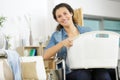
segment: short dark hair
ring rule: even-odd
[[[65,3],[61,3],[57,5],[53,8],[53,10],[52,15],[53,13],[53,17],[56,21],[56,13],[57,9],[62,8],[60,7],[64,7],[67,8],[69,12],[73,14],[74,17],[74,10],[73,9],[69,4]],[[63,26],[59,24],[56,29],[57,30],[59,31],[62,27],[63,29]],[[74,20],[73,17],[72,18],[74,23],[76,22]]]

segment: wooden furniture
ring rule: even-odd
[[[35,49],[37,52],[36,56],[42,56],[44,51],[44,47],[42,46],[20,46],[22,47],[17,47],[16,50],[18,52],[20,56],[29,56],[30,51],[31,49]]]
[[[21,57],[25,56],[29,57],[29,55],[27,55],[26,54],[26,50],[28,54],[29,54],[31,49],[36,49],[37,51],[37,55],[35,56],[43,56],[45,46],[41,45],[39,46],[25,46],[19,47],[15,50],[20,54]],[[49,72],[51,71],[49,70],[56,69],[56,64],[53,58],[45,60],[44,59],[44,64],[46,72],[46,74]]]
[[[74,12],[74,17],[73,15],[74,20],[78,25],[83,26],[84,24],[83,25],[84,21],[83,23],[83,17],[82,8],[77,8],[79,9],[75,9]]]
[[[56,69],[56,63],[53,58],[45,60],[44,61],[44,62],[46,73],[49,73],[51,71],[49,70]]]

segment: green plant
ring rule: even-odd
[[[3,27],[3,23],[6,19],[6,17],[0,16],[0,27]]]

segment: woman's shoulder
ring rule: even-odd
[[[51,34],[54,35],[52,36],[61,35],[61,31],[56,31]]]
[[[52,38],[56,38],[56,39],[62,36],[62,32],[60,31],[56,31],[52,33]]]
[[[57,31],[53,32],[53,33],[51,38],[55,40],[57,42],[61,41],[62,39],[62,32],[60,31]]]

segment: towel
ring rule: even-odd
[[[14,80],[22,80],[21,74],[21,70],[20,59],[19,55],[16,51],[10,50],[5,50],[5,51],[7,54],[8,58],[7,59],[10,66],[13,72],[14,76]]]

